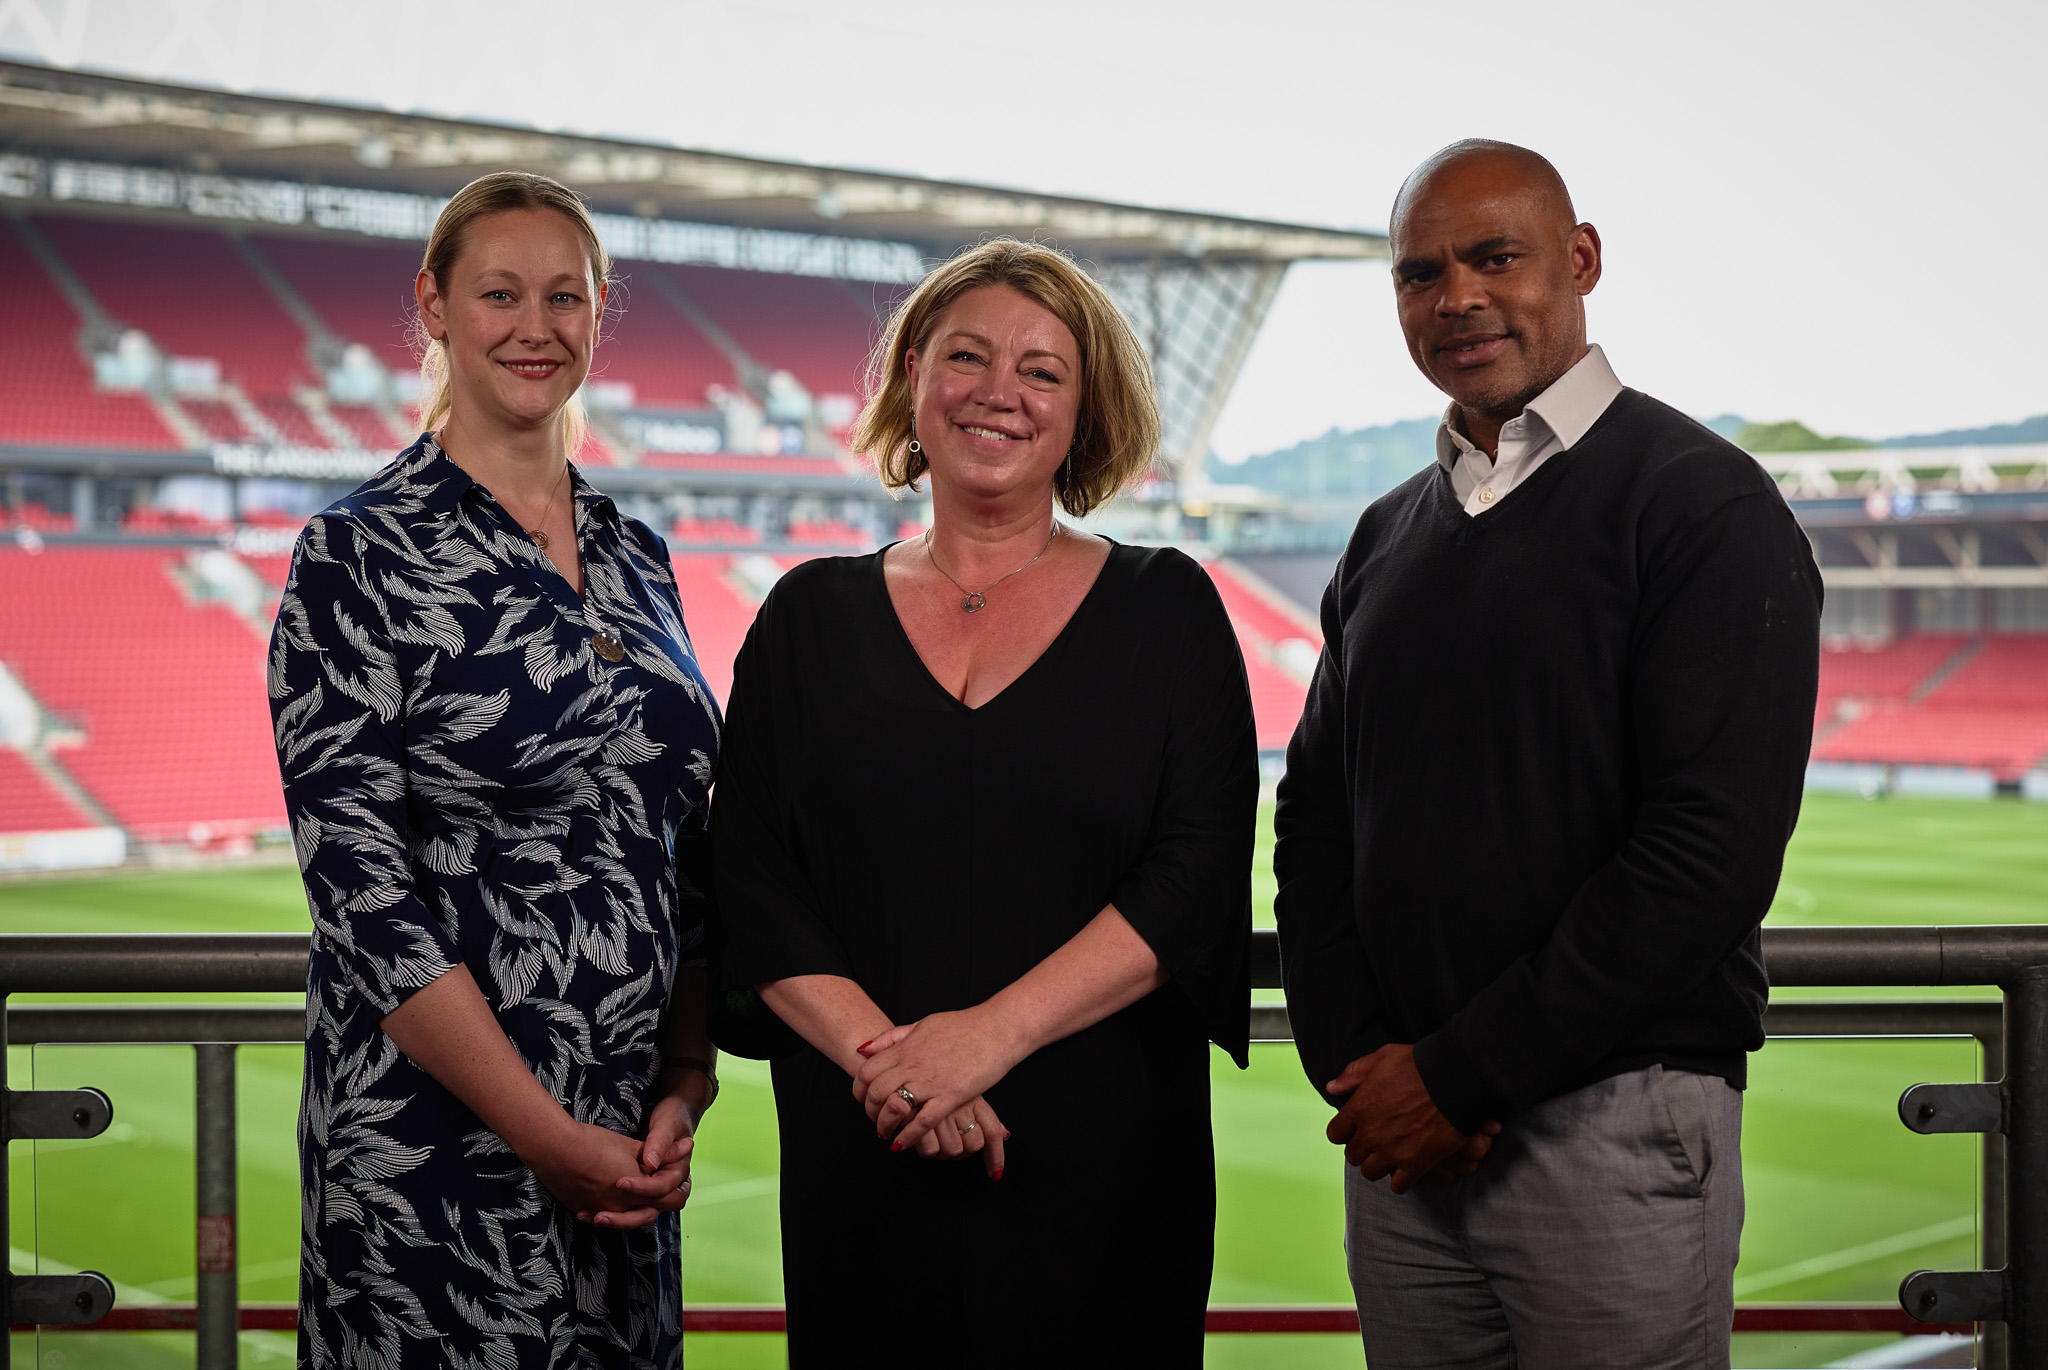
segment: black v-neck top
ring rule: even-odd
[[[1766,994],[1758,935],[1798,811],[1816,696],[1820,581],[1807,541],[1769,476],[1746,454],[1653,398],[1625,389],[1578,443],[1548,460],[1500,504],[1474,518],[1461,508],[1446,472],[1432,464],[1363,514],[1321,606],[1326,644],[1279,791],[1276,904],[1290,1012],[1307,1074],[1319,1089],[1351,1060],[1390,1042],[1416,1043],[1416,1063],[1437,1105],[1462,1129],[1614,1073],[1652,1064],[1716,1073],[1741,1086]]]
[[[856,979],[896,1023],[980,1002],[1025,974],[1112,902],[1162,959],[1172,981],[1157,994],[1243,1063],[1247,1040],[1250,857],[1257,783],[1254,731],[1242,656],[1218,595],[1200,566],[1178,551],[1117,546],[1062,632],[1013,683],[977,709],[961,704],[930,675],[897,618],[885,585],[881,555],[813,560],[789,572],[765,601],[737,660],[714,819],[726,979],[743,986],[807,972]]]

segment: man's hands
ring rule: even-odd
[[[1492,1121],[1468,1138],[1439,1113],[1414,1064],[1411,1044],[1391,1044],[1353,1062],[1325,1088],[1333,1096],[1351,1095],[1327,1127],[1328,1140],[1345,1148],[1346,1163],[1359,1167],[1365,1178],[1374,1181],[1390,1175],[1393,1193],[1405,1193],[1420,1180],[1447,1181],[1473,1173],[1486,1155],[1501,1127]]]

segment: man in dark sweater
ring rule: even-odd
[[[1601,243],[1547,160],[1511,145],[1469,141],[1437,153],[1402,186],[1391,227],[1397,309],[1414,361],[1449,396],[1438,460],[1363,514],[1321,605],[1325,646],[1279,790],[1276,902],[1290,1015],[1308,1078],[1341,1105],[1328,1134],[1346,1149],[1347,1254],[1372,1369],[1726,1366],[1741,1215],[1740,1106],[1747,1052],[1761,1045],[1766,986],[1758,934],[1798,812],[1815,704],[1821,583],[1807,543],[1773,482],[1747,455],[1668,406],[1622,386],[1586,336],[1583,299],[1599,280]]]

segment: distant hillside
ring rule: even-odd
[[[1334,429],[1318,437],[1232,465],[1211,456],[1208,470],[1212,481],[1248,485],[1297,498],[1344,497],[1369,503],[1434,459],[1437,418],[1429,417],[1345,432]],[[1817,450],[1836,446],[1901,448],[2048,443],[2048,413],[2015,423],[1883,439],[1872,443],[1857,439],[1820,436],[1795,420],[1757,424],[1739,415],[1723,414],[1698,420],[1713,431],[1754,451]]]
[[[2048,413],[2014,423],[1887,439],[1880,442],[1879,446],[1896,448],[1905,447],[1984,446],[2048,442]]]
[[[1207,470],[1212,481],[1250,486],[1298,498],[1345,497],[1366,503],[1389,490],[1435,458],[1435,435],[1438,419],[1431,417],[1344,432],[1333,428],[1319,437],[1236,464],[1223,463],[1212,454]]]

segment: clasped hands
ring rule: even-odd
[[[648,1113],[645,1138],[635,1138],[571,1118],[565,1113],[542,1141],[521,1157],[556,1199],[575,1212],[578,1219],[602,1228],[630,1228],[650,1224],[663,1213],[682,1209],[692,1189],[688,1166],[694,1145],[690,1114],[681,1096],[670,1093],[658,1099]]]
[[[1438,1111],[1414,1063],[1412,1045],[1391,1044],[1353,1062],[1325,1088],[1333,1096],[1349,1095],[1325,1130],[1330,1142],[1344,1147],[1347,1163],[1358,1167],[1369,1182],[1390,1176],[1392,1192],[1402,1195],[1418,1182],[1445,1183],[1474,1173],[1502,1128],[1491,1120],[1470,1136],[1459,1131]]]
[[[1011,1135],[982,1095],[1007,1074],[1017,1061],[1004,1046],[986,1005],[967,1010],[932,1014],[911,1024],[891,1027],[855,1049],[863,1062],[853,1074],[852,1091],[893,1151],[915,1149],[921,1157],[955,1159],[978,1153],[990,1178],[1000,1180],[1004,1168],[1004,1142]],[[916,1101],[915,1109],[902,1093],[905,1089]]]

